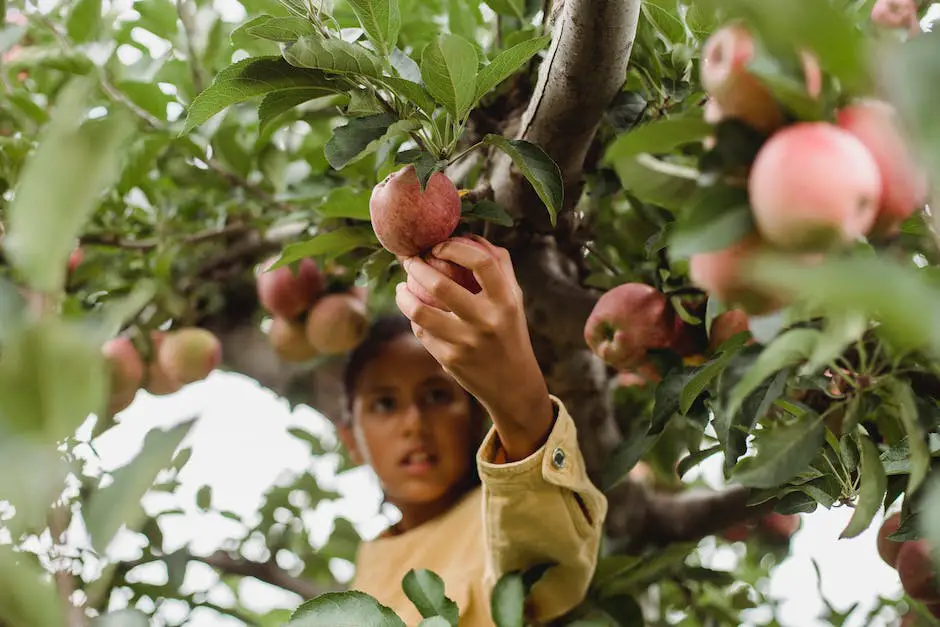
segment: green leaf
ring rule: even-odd
[[[721,452],[721,444],[693,452],[680,460],[677,466],[677,472],[681,478],[690,470],[715,454]]]
[[[129,81],[121,81],[114,85],[133,102],[162,121],[167,119],[167,104],[177,101],[174,97],[164,93],[158,85],[151,82]]]
[[[524,604],[526,594],[522,574],[518,572],[509,572],[501,577],[493,588],[491,595],[491,615],[497,627],[524,627]]]
[[[867,530],[879,509],[887,491],[887,477],[882,464],[877,446],[866,435],[859,435],[858,442],[860,453],[860,466],[859,479],[860,483],[859,496],[850,521],[840,535],[840,539],[847,538],[854,538]]]
[[[710,383],[724,370],[734,357],[739,349],[743,347],[748,338],[747,334],[739,334],[729,340],[720,356],[696,371],[694,375],[683,388],[679,397],[678,411],[684,415],[688,413],[696,399],[702,394]]]
[[[754,456],[741,459],[732,472],[732,478],[746,487],[761,488],[771,488],[787,482],[810,465],[825,441],[825,425],[820,415],[808,414],[809,418],[795,421],[791,424],[762,429],[757,432],[755,440],[757,452]]]
[[[809,360],[800,371],[801,376],[810,376],[842,355],[848,346],[859,340],[868,329],[868,319],[863,315],[851,311],[832,315],[826,319],[826,323]]]
[[[340,92],[339,86],[322,72],[293,66],[281,57],[266,56],[262,57],[247,58],[232,65],[217,74],[211,85],[198,95],[189,107],[185,124],[180,136],[184,135],[205,122],[218,113],[230,106],[270,92],[291,88],[304,88],[319,89],[324,95]]]
[[[93,492],[82,514],[95,551],[102,555],[122,526],[135,531],[146,518],[146,513],[141,506],[141,500],[157,478],[159,472],[170,465],[173,455],[194,424],[195,420],[188,420],[166,431],[154,429],[147,434],[141,452],[129,463],[113,472],[113,482],[105,488]]]
[[[432,616],[424,619],[419,623],[418,627],[447,627],[451,625],[455,625],[457,623],[450,623],[448,620],[441,616]]]
[[[381,61],[367,49],[357,44],[338,39],[324,39],[316,34],[299,39],[284,51],[284,58],[292,65],[299,67],[326,71],[332,73],[361,76],[376,78],[382,75]]]
[[[150,623],[147,615],[136,609],[123,609],[102,615],[92,620],[89,627],[148,627]]]
[[[721,250],[734,244],[754,231],[754,222],[746,190],[727,186],[713,186],[702,189],[689,207],[684,210],[669,233],[669,253],[671,258],[678,259],[687,258],[694,254]]]
[[[345,218],[370,221],[370,212],[369,203],[371,195],[371,190],[365,189],[357,189],[347,186],[334,188],[320,204],[313,206],[314,210],[320,215],[327,218]]]
[[[0,456],[3,460],[4,471],[0,474],[0,495],[17,509],[15,516],[3,522],[15,538],[27,531],[38,533],[46,527],[49,509],[62,493],[69,470],[69,466],[56,449],[54,441],[44,443],[28,438],[10,437],[7,433],[0,444]]]
[[[24,627],[41,626],[58,627],[66,624],[63,607],[58,597],[54,581],[37,562],[34,555],[24,552],[15,552],[11,546],[0,546],[0,580],[3,584],[0,588],[0,618],[4,623],[13,627]]]
[[[99,411],[106,397],[107,379],[104,359],[100,352],[100,346],[81,324],[56,318],[46,318],[18,329],[17,335],[5,344],[0,359],[0,418],[10,430],[18,433],[40,435],[50,443],[72,435],[77,427],[92,413]]]
[[[416,82],[402,78],[385,76],[379,79],[382,82],[392,91],[401,97],[404,101],[413,103],[427,113],[432,113],[436,108],[436,104],[432,96],[424,86]]]
[[[495,12],[500,15],[512,17],[522,20],[525,18],[525,0],[484,0],[487,5]]]
[[[416,174],[419,181],[420,188],[424,190],[431,176],[436,172],[441,172],[445,170],[448,164],[446,160],[436,158],[434,155],[428,152],[416,150],[411,150],[402,152],[396,154],[396,162],[401,163],[410,163],[415,166]]]
[[[451,34],[443,34],[428,44],[422,53],[421,68],[422,77],[429,94],[459,121],[463,119],[475,102],[477,70],[478,65],[476,51],[471,43],[462,37]]]
[[[169,41],[173,41],[178,31],[178,21],[179,17],[176,5],[172,0],[135,0],[133,7],[141,16],[136,25],[147,30]]]
[[[326,593],[305,602],[295,611],[286,627],[405,627],[405,623],[389,608],[383,605],[367,594],[356,591]]]
[[[206,510],[210,509],[212,500],[212,487],[208,485],[204,485],[196,492],[196,503],[198,508],[202,510]]]
[[[301,104],[326,95],[321,88],[299,87],[270,92],[264,96],[258,108],[259,128],[259,133],[263,134],[268,128],[280,115]]]
[[[503,81],[508,78],[540,51],[546,47],[551,41],[551,36],[547,35],[520,43],[500,53],[488,64],[479,70],[476,80],[474,102],[476,102]]]
[[[766,379],[775,373],[789,366],[795,365],[808,358],[814,350],[821,333],[815,329],[797,328],[788,331],[776,339],[764,349],[753,366],[734,388],[729,399],[727,411],[733,414],[739,409],[744,399]]]
[[[930,471],[931,461],[930,451],[926,441],[924,432],[918,421],[917,407],[914,393],[909,384],[898,379],[891,379],[885,384],[891,392],[891,404],[897,408],[899,416],[906,432],[909,449],[910,474],[906,494],[911,495],[922,485]]]
[[[297,16],[287,16],[279,17],[262,15],[243,26],[245,34],[261,39],[285,43],[293,42],[299,39],[317,33],[314,25],[307,19]],[[231,38],[235,39],[235,31]]]
[[[398,0],[347,0],[351,8],[352,8],[369,38],[376,46],[383,57],[387,57],[396,45],[401,27],[401,18]]]
[[[77,0],[73,5],[66,23],[66,27],[69,37],[76,43],[84,43],[95,38],[100,27],[102,16],[102,0]]]
[[[664,430],[669,420],[679,411],[680,399],[682,392],[695,375],[682,371],[672,371],[656,387],[651,423],[651,434],[659,434]]]
[[[601,488],[606,491],[616,486],[628,476],[630,472],[655,443],[659,439],[660,433],[651,433],[649,420],[645,420],[631,426],[631,430],[616,447],[607,460],[601,476]]]
[[[645,153],[631,159],[621,159],[613,166],[624,188],[642,201],[658,205],[670,210],[676,211],[688,205],[699,190],[698,180],[699,172],[695,169],[657,159]]]
[[[558,212],[563,208],[564,200],[564,186],[561,171],[557,164],[538,145],[522,140],[512,140],[493,134],[488,134],[483,139],[483,143],[500,149],[510,157],[514,164],[534,188],[538,196],[548,209],[552,226],[555,226]]]
[[[402,589],[418,610],[422,617],[427,618],[438,616],[444,618],[451,627],[457,627],[459,615],[457,605],[445,595],[445,588],[443,580],[435,573],[426,569],[416,570],[412,569],[405,576],[402,582]]]
[[[792,258],[769,255],[755,256],[749,267],[746,278],[758,288],[782,291],[794,299],[817,306],[830,313],[847,312],[876,319],[879,323],[879,333],[900,349],[919,349],[927,346],[935,352],[940,352],[940,317],[922,315],[922,312],[940,310],[940,293],[920,269],[880,256],[831,257],[814,265],[794,264]],[[858,281],[859,276],[865,277],[865,281]]]
[[[472,217],[504,226],[509,227],[513,226],[514,220],[512,216],[500,205],[490,200],[482,200],[469,207],[469,208],[461,214],[466,217]]]
[[[663,118],[640,126],[619,136],[605,151],[604,162],[610,165],[625,159],[631,159],[643,153],[658,154],[669,153],[688,143],[699,142],[713,133],[712,125],[697,117],[677,117],[675,118]]]
[[[413,120],[399,120],[393,113],[384,113],[377,115],[350,119],[346,125],[338,127],[333,130],[333,135],[324,148],[325,157],[332,168],[339,170],[369,154],[377,142],[385,137],[416,130],[420,124]]]
[[[322,256],[332,258],[361,247],[373,247],[377,245],[378,241],[371,226],[355,227],[350,226],[319,234],[306,241],[294,243],[286,246],[278,260],[271,266],[272,270],[305,258]]]
[[[102,193],[118,180],[122,146],[133,130],[133,121],[124,113],[115,113],[102,119],[83,122],[93,86],[86,78],[69,84],[60,95],[49,124],[41,136],[38,148],[28,159],[19,177],[14,198],[7,212],[7,234],[4,240],[5,256],[24,276],[28,284],[40,291],[55,292],[64,284],[67,270],[67,259],[84,224],[97,207]],[[50,184],[49,174],[55,172],[55,184]]]
[[[373,115],[385,112],[385,108],[379,100],[375,92],[370,89],[353,88],[349,92],[349,101],[345,110],[346,115],[352,117],[364,117],[369,115]]]

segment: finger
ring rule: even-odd
[[[440,365],[447,375],[457,380],[450,366],[453,360],[454,351],[451,345],[441,340],[430,333],[424,328],[412,321],[411,327],[414,334],[426,349],[435,359]]]
[[[450,340],[460,337],[462,322],[452,314],[426,304],[422,301],[409,289],[405,283],[399,283],[396,287],[395,301],[400,310],[412,323],[413,329],[415,325],[441,339]],[[423,338],[416,332],[416,336],[424,342]]]
[[[501,269],[510,276],[515,276],[513,265],[509,251],[505,248],[497,246],[482,236],[475,234],[471,234],[467,236],[486,248],[499,260]]]
[[[502,270],[499,258],[488,248],[472,240],[468,241],[461,238],[452,238],[438,245],[432,250],[432,254],[441,259],[453,262],[473,272],[483,291],[492,297],[500,297],[507,295],[507,281]]]
[[[405,262],[405,268],[410,280],[416,283],[432,296],[439,300],[443,306],[461,318],[468,320],[478,320],[484,305],[472,293],[443,273],[439,271],[420,258],[411,258]]]

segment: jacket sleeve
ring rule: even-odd
[[[551,620],[571,610],[584,599],[596,566],[603,525],[607,512],[607,500],[587,476],[574,422],[561,401],[552,396],[556,420],[544,445],[526,459],[509,463],[499,463],[503,459],[497,432],[492,427],[479,450],[477,461],[483,489],[484,538],[486,554],[485,588],[490,591],[503,574],[547,563],[556,563],[532,589],[528,609],[537,621]]]

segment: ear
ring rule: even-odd
[[[350,458],[353,463],[358,466],[364,464],[364,458],[359,448],[356,438],[350,424],[340,424],[337,429],[338,434],[344,446],[347,450]]]

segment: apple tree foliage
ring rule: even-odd
[[[313,543],[304,518],[318,503],[338,498],[307,471],[271,487],[255,520],[221,510],[245,530],[209,557],[165,546],[160,525],[179,511],[144,512],[140,501],[147,492],[173,492],[191,451],[182,445],[193,422],[148,433],[132,462],[109,473],[91,472],[79,452],[121,419],[106,412],[109,379],[99,347],[120,332],[142,339],[149,330],[233,316],[257,327],[264,315],[252,299],[235,297],[230,284],[252,280],[253,266],[276,252],[284,265],[311,256],[342,280],[369,286],[373,311],[393,306],[392,288],[403,276],[396,260],[379,246],[369,223],[368,200],[373,185],[404,164],[414,163],[424,182],[434,171],[460,172],[465,230],[525,231],[526,223],[487,194],[488,163],[503,157],[531,189],[553,229],[577,214],[582,287],[597,294],[627,281],[647,282],[666,293],[688,324],[704,328],[724,307],[690,284],[688,256],[732,244],[753,228],[746,200],[721,186],[724,172],[751,161],[761,138],[733,121],[714,128],[703,121],[698,59],[705,38],[728,19],[743,18],[770,44],[753,66],[794,119],[824,119],[843,99],[874,91],[895,103],[935,184],[940,178],[940,133],[932,93],[940,77],[940,39],[928,33],[904,43],[877,37],[868,21],[870,0],[644,0],[623,86],[606,108],[575,186],[544,149],[517,136],[518,121],[554,48],[550,14],[560,21],[583,0],[550,3],[531,0],[309,0],[135,0],[78,0],[36,4],[0,1],[0,89],[0,436],[0,626],[143,626],[164,607],[208,608],[252,625],[328,625],[341,618],[362,625],[402,626],[401,619],[362,593],[342,591],[329,562],[353,559],[359,538],[351,523],[339,517],[326,543]],[[623,440],[615,443],[596,481],[611,491],[642,462],[660,491],[681,493],[693,485],[681,477],[710,456],[720,456],[726,482],[749,488],[748,505],[788,515],[835,507],[854,508],[842,538],[861,535],[882,510],[903,506],[898,539],[925,537],[940,546],[940,358],[940,221],[927,209],[914,215],[891,242],[861,242],[808,268],[770,257],[754,265],[754,279],[793,296],[790,308],[750,321],[756,344],[740,336],[696,360],[663,362],[663,381],[611,391]],[[715,570],[702,561],[698,538],[661,546],[606,543],[588,598],[561,625],[739,625],[748,609],[769,609],[758,624],[776,625],[767,573],[787,552],[787,539],[753,532],[734,571]],[[436,574],[411,572],[402,584],[430,626],[456,625],[451,606]],[[817,56],[826,78],[823,100],[810,102],[795,87],[793,68],[774,55],[775,45],[797,43]],[[522,626],[522,601],[537,573],[508,573],[492,593],[498,627]],[[237,583],[247,576],[298,594],[297,606],[259,615],[243,604]],[[218,569],[235,602],[221,603],[180,586],[193,561]],[[145,548],[132,563],[109,556],[108,547],[122,528],[138,534]],[[293,431],[318,456],[344,457],[304,430]],[[132,573],[146,563],[163,563],[167,580],[155,584]],[[903,598],[899,607],[934,625],[919,603]],[[67,259],[79,240],[85,260],[70,272]],[[214,512],[211,490],[198,493],[198,507]],[[850,612],[827,608],[829,622],[842,625]],[[246,557],[246,546],[261,543],[264,557]],[[78,435],[89,416],[95,425],[90,434]]]

